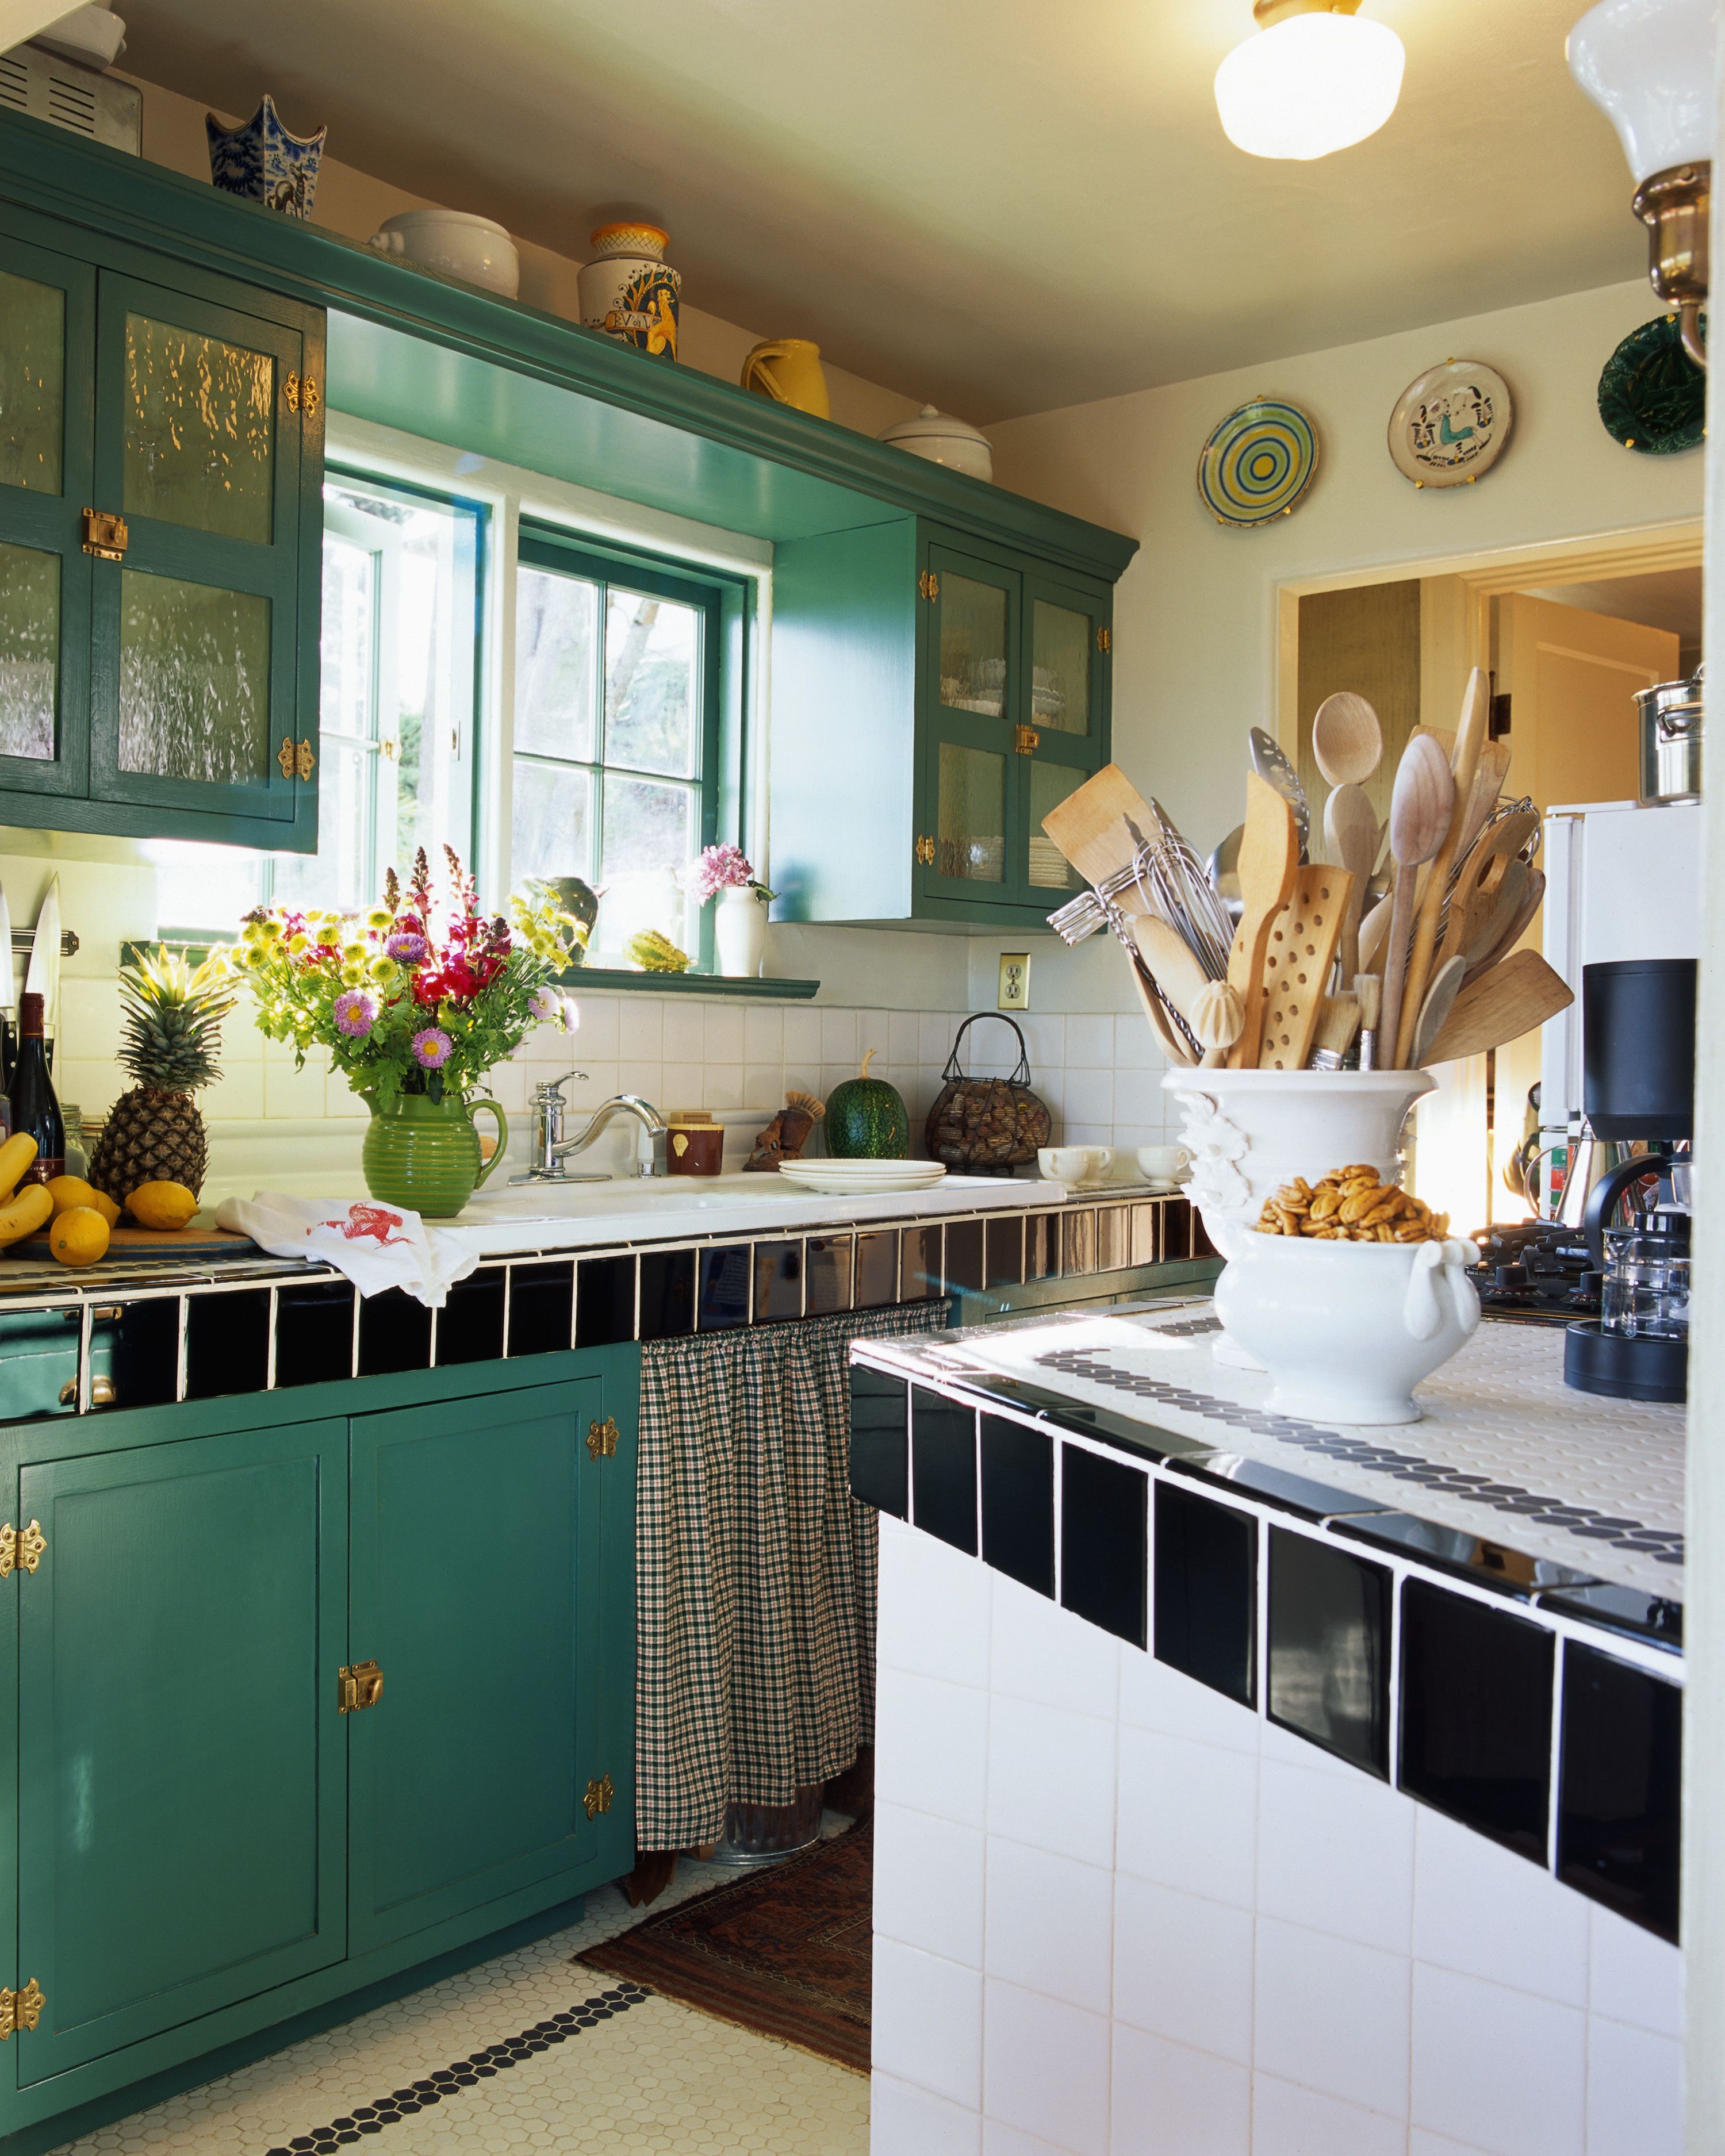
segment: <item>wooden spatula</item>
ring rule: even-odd
[[[1428,1052],[1428,1061],[1442,1062],[1500,1047],[1539,1026],[1574,1003],[1574,993],[1537,952],[1518,950],[1463,988]]]
[[[1504,961],[1527,928],[1542,902],[1547,880],[1542,872],[1535,869],[1528,875],[1521,904],[1495,945],[1478,957],[1470,957],[1468,978],[1470,982]]]
[[[1382,1067],[1402,1067],[1395,1060],[1405,981],[1409,996],[1415,992],[1408,977],[1408,938],[1413,922],[1418,868],[1440,850],[1450,826],[1455,788],[1448,762],[1433,735],[1420,730],[1409,738],[1396,773],[1390,813],[1391,844],[1396,873],[1384,974],[1383,1006],[1378,1045]]]
[[[1477,901],[1467,916],[1460,951],[1470,968],[1480,968],[1502,947],[1509,926],[1521,913],[1531,875],[1526,865],[1517,858],[1501,864],[1501,874],[1479,894]]]
[[[1068,862],[1092,886],[1130,864],[1141,842],[1157,836],[1159,827],[1153,810],[1117,766],[1110,763],[1061,802],[1043,819],[1042,829]],[[1120,898],[1123,911],[1135,911],[1134,894],[1129,891]]]
[[[1351,880],[1345,871],[1320,863],[1299,868],[1289,901],[1273,924],[1264,963],[1264,1022],[1258,1060],[1260,1069],[1304,1070],[1309,1059],[1348,899]]]
[[[1440,963],[1434,971],[1415,1029],[1412,1067],[1420,1067],[1442,1028],[1462,988],[1466,961],[1458,955]]]
[[[1299,865],[1299,836],[1294,813],[1285,799],[1255,773],[1247,773],[1247,810],[1237,867],[1244,907],[1229,967],[1228,981],[1240,996],[1245,1016],[1241,1034],[1228,1054],[1230,1068],[1256,1069],[1265,1017],[1264,960],[1275,921],[1291,896]]]
[[[1170,1003],[1189,1024],[1199,993],[1209,983],[1209,977],[1178,932],[1159,916],[1142,914],[1129,922],[1143,963]]]

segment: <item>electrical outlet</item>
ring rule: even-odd
[[[1003,1010],[1029,1010],[1029,983],[1030,958],[1029,953],[1004,953],[1000,957],[997,1008]]]

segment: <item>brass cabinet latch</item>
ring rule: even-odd
[[[1096,643],[1098,652],[1106,654],[1111,651],[1111,633],[1109,628],[1102,626],[1097,628],[1096,634]]]
[[[344,1714],[363,1711],[376,1705],[382,1694],[385,1679],[375,1658],[338,1670],[338,1712]]]
[[[321,405],[321,388],[315,377],[308,374],[302,378],[297,372],[290,371],[284,378],[283,388],[284,399],[290,411],[300,412],[302,408],[307,417],[315,416]]]
[[[296,776],[301,779],[309,779],[315,769],[316,757],[308,739],[302,740],[296,748],[290,737],[284,736],[275,758],[285,781],[290,781]]]
[[[614,1456],[618,1449],[619,1432],[614,1418],[607,1417],[603,1421],[596,1420],[590,1423],[585,1442],[591,1460]]]
[[[588,1782],[583,1801],[586,1815],[590,1820],[598,1815],[611,1810],[614,1795],[614,1789],[610,1776],[607,1774],[599,1779]]]
[[[123,559],[129,542],[129,528],[121,515],[99,512],[86,506],[82,512],[82,548],[85,553],[103,560],[118,562]]]
[[[14,2031],[33,2031],[39,2025],[45,2004],[45,1995],[33,1977],[19,1991],[0,1988],[0,2042],[7,2041]]]
[[[916,837],[914,847],[914,858],[921,865],[932,865],[936,858],[936,845],[932,837],[926,834]]]
[[[937,601],[939,595],[939,578],[936,572],[926,570],[919,574],[917,588],[923,600],[932,603]]]
[[[0,1527],[0,1578],[10,1574],[13,1570],[34,1573],[48,1546],[38,1521],[33,1518],[27,1526],[14,1527],[8,1522]]]
[[[1040,745],[1040,735],[1034,727],[1024,724],[1018,724],[1014,731],[1014,752],[1021,755],[1033,754]]]

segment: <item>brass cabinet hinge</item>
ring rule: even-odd
[[[377,1704],[383,1693],[384,1676],[375,1658],[338,1670],[338,1712],[343,1714],[363,1711]]]
[[[310,779],[315,767],[316,758],[308,739],[301,741],[296,748],[290,737],[285,736],[276,755],[276,761],[285,780],[291,781],[296,775],[301,779]]]
[[[922,865],[932,865],[936,858],[936,846],[934,838],[926,834],[916,837],[914,847],[914,859]]]
[[[33,1518],[27,1526],[14,1527],[8,1522],[0,1527],[0,1578],[10,1574],[13,1570],[34,1573],[48,1546],[37,1520]]]
[[[321,388],[316,378],[308,373],[303,378],[296,372],[291,371],[284,377],[283,387],[284,399],[290,411],[304,411],[308,418],[316,414],[321,405]]]
[[[117,514],[98,512],[86,506],[82,512],[82,548],[85,552],[103,561],[119,562],[123,559],[129,542],[129,530],[124,517]]]
[[[0,2042],[7,2041],[14,2031],[33,2031],[39,2025],[45,2004],[45,1996],[36,1979],[32,1978],[20,1991],[0,1987]]]
[[[932,603],[938,599],[940,586],[937,573],[926,570],[919,574],[917,588],[923,600]]]
[[[1021,755],[1033,754],[1040,745],[1040,735],[1034,728],[1028,725],[1018,724],[1014,731],[1014,752]]]
[[[1098,652],[1106,654],[1111,651],[1111,631],[1107,626],[1097,627],[1096,634],[1096,641]]]
[[[302,739],[295,752],[295,769],[297,777],[303,780],[311,778],[316,765],[316,757],[309,739]]]
[[[614,1456],[618,1450],[619,1431],[614,1418],[607,1417],[603,1421],[596,1420],[590,1423],[585,1442],[591,1460],[597,1461],[600,1458]]]
[[[583,1801],[586,1815],[590,1820],[598,1815],[611,1810],[614,1795],[614,1789],[610,1776],[607,1774],[599,1779],[588,1782]]]

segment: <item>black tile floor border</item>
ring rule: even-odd
[[[267,2156],[321,2156],[379,2132],[583,2031],[645,2002],[656,1994],[636,1983],[624,1982],[510,2037],[392,2092],[270,2150]]]

